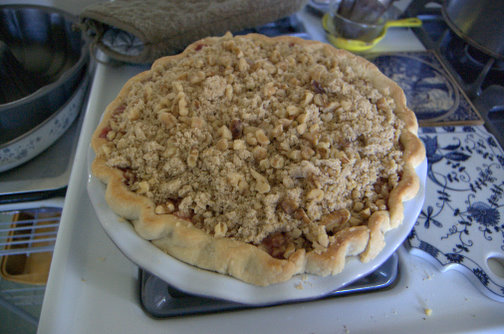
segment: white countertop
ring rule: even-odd
[[[94,79],[67,193],[38,329],[38,333],[165,333],[236,333],[358,333],[372,331],[395,333],[421,333],[504,332],[503,305],[484,296],[460,273],[453,271],[441,273],[429,263],[400,249],[400,278],[396,286],[389,290],[367,294],[341,297],[319,301],[209,315],[156,320],[145,314],[141,308],[138,296],[138,268],[121,254],[104,232],[93,210],[86,191],[87,173],[86,157],[91,135],[105,107],[116,95],[126,80],[145,68],[127,66],[119,67],[106,66],[98,64]],[[423,311],[427,308],[432,309],[432,316],[427,316]]]

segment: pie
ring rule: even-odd
[[[181,54],[157,59],[149,70],[132,77],[108,106],[92,138],[92,146],[96,154],[92,167],[92,174],[106,184],[106,202],[114,212],[132,223],[137,234],[173,257],[197,267],[228,275],[255,285],[264,286],[288,280],[297,274],[334,275],[342,271],[347,257],[358,256],[363,263],[372,259],[384,248],[386,232],[399,226],[403,219],[403,202],[414,197],[419,190],[419,180],[414,168],[425,159],[425,150],[417,135],[418,124],[413,112],[407,108],[403,91],[367,60],[324,43],[284,36],[271,38],[256,34],[233,36],[229,33],[221,37],[209,37],[192,44]]]

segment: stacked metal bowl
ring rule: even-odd
[[[89,55],[88,46],[81,32],[76,27],[78,18],[57,9],[32,5],[6,5],[0,7],[0,172],[13,168],[29,160],[43,151],[61,136],[74,121],[79,112],[84,93]]]

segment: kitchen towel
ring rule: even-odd
[[[187,45],[204,37],[221,35],[228,31],[237,31],[262,25],[290,15],[299,10],[307,0],[184,0],[117,0],[110,2],[100,2],[86,7],[80,15],[80,28],[93,39],[93,44],[113,59],[133,63],[149,63],[162,56],[178,53],[184,49]]]

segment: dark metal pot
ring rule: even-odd
[[[500,0],[444,0],[442,11],[445,20],[450,27],[454,32],[473,46],[483,52],[495,58],[504,58],[504,1]]]
[[[29,131],[48,118],[62,106],[72,95],[83,78],[86,71],[89,55],[87,44],[81,32],[75,29],[75,24],[79,21],[76,17],[60,10],[48,7],[29,5],[5,5],[0,7],[0,36],[2,56],[0,63],[0,73],[2,82],[0,86],[0,144],[11,141]]]

